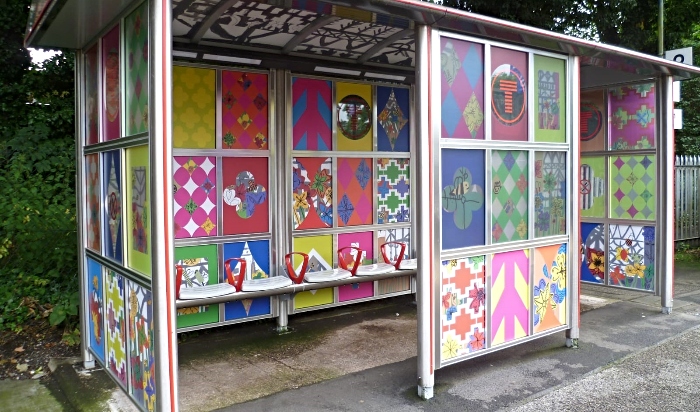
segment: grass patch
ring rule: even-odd
[[[695,247],[691,247],[687,244],[681,243],[677,248],[675,252],[675,261],[679,262],[700,263],[700,248]]]

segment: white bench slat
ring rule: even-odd
[[[292,285],[292,280],[285,276],[275,276],[261,279],[244,280],[242,284],[242,291],[246,292],[267,290],[280,288]]]
[[[227,283],[220,283],[211,285],[192,287],[181,287],[179,299],[184,300],[192,300],[210,298],[232,294],[236,292],[235,287]]]
[[[340,268],[334,269],[315,272],[307,272],[304,278],[304,280],[310,283],[316,283],[328,281],[337,280],[348,278],[352,276],[351,272],[347,270]]]

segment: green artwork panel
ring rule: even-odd
[[[654,155],[639,155],[637,156],[614,156],[610,158],[610,218],[617,219],[656,220],[656,164]]]
[[[566,152],[555,151],[535,152],[535,237],[541,237],[566,234],[566,206],[567,202],[566,195]]]
[[[543,142],[566,143],[566,67],[565,60],[535,55],[534,59],[535,77],[535,92],[537,115],[537,119],[535,123],[535,141]]]
[[[492,243],[498,243],[519,240],[528,239],[528,156],[526,151],[499,151],[493,150],[492,156]]]
[[[216,96],[216,70],[187,67],[173,66],[173,89],[172,93],[173,111],[172,129],[173,139],[173,148],[215,148]]]
[[[131,202],[125,210],[127,226],[127,247],[126,251],[127,257],[127,265],[131,268],[151,277],[151,265],[150,224],[151,220],[150,209],[150,187],[149,156],[148,145],[138,147],[126,149],[126,199]]]
[[[410,159],[391,159],[381,158],[377,160],[377,207],[378,223],[409,222],[411,205],[410,198]]]
[[[126,68],[125,72],[126,120],[126,136],[148,132],[148,104],[149,84],[148,61],[149,54],[148,35],[148,3],[145,2],[131,14],[125,18],[124,25]]]
[[[335,253],[333,250],[333,235],[324,235],[296,238],[294,240],[294,251],[309,254],[309,262],[307,272],[316,272],[326,270],[333,269],[333,257]],[[322,305],[332,304],[334,300],[333,288],[329,288],[312,291],[307,291],[296,294],[294,301],[294,308],[299,309]],[[294,260],[295,271],[299,272],[302,263],[302,259],[295,255]]]
[[[217,245],[182,247],[175,248],[175,256],[176,264],[183,266],[183,276],[181,288],[189,287],[194,288],[218,283],[218,268]],[[219,305],[209,305],[178,309],[177,312],[177,327],[179,328],[200,325],[219,321]]]
[[[580,199],[579,203],[580,211],[580,216],[584,217],[605,218],[605,189],[606,185],[605,170],[605,157],[582,157],[580,161],[581,162],[580,171],[579,194]]]

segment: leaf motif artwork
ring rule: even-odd
[[[442,197],[443,209],[450,213],[453,213],[454,222],[459,229],[465,229],[470,226],[472,219],[473,212],[483,206],[484,202],[484,195],[483,190],[478,184],[472,184],[472,176],[470,171],[465,166],[457,170],[454,175],[452,184],[443,188]]]

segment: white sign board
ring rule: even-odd
[[[674,109],[673,118],[673,125],[675,130],[679,130],[682,129],[683,117],[683,113],[682,109]]]
[[[693,64],[692,47],[685,48],[665,51],[665,59],[672,60],[676,62],[691,65]]]

